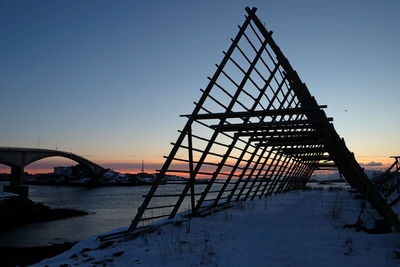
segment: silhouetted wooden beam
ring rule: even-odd
[[[294,126],[295,130],[297,128],[303,128],[307,127],[310,128],[318,124],[322,123],[322,121],[318,120],[292,120],[288,121],[281,121],[267,122],[253,123],[241,124],[217,125],[211,125],[212,128],[217,129],[220,131],[236,131],[247,130],[268,128],[269,127]],[[332,118],[328,118],[329,121],[332,121]]]
[[[237,133],[236,134],[243,137],[249,136],[250,137],[262,137],[283,136],[290,136],[309,135],[313,135],[318,136],[320,133],[314,130],[311,130],[307,128],[305,129],[298,129],[303,131],[287,131],[290,130],[294,130],[299,128],[293,128],[293,127],[285,129],[274,127],[272,128],[265,129],[268,131],[262,130],[264,131],[241,132]],[[273,130],[271,131],[268,130]]]
[[[317,140],[321,138],[322,137],[309,135],[305,135],[303,136],[292,136],[274,137],[269,138],[261,137],[253,138],[252,141],[257,142],[257,141],[262,142],[273,142],[271,143],[278,142],[289,142],[304,141],[308,141]]]
[[[285,154],[292,155],[296,155],[310,153],[321,153],[328,152],[328,149],[324,147],[320,148],[308,147],[310,148],[282,148],[280,152]]]
[[[315,126],[313,125],[288,125],[286,126],[280,125],[276,126],[272,126],[267,128],[251,129],[246,129],[245,128],[246,132],[242,132],[234,133],[239,135],[240,136],[249,136],[248,133],[262,133],[260,134],[267,132],[273,133],[274,132],[289,130],[293,132],[293,133],[298,132],[304,132],[314,130]],[[247,131],[251,131],[252,132],[247,132]],[[241,131],[242,129],[238,130]]]
[[[323,108],[327,108],[327,105],[320,105],[318,106],[307,107],[293,108],[282,109],[270,110],[249,111],[239,112],[216,113],[206,114],[201,114],[193,115],[194,119],[205,119],[238,118],[250,117],[269,116],[286,115],[301,114],[310,112],[319,111]],[[184,114],[179,117],[188,117],[193,116],[190,114]]]
[[[304,161],[306,161],[319,160],[317,161],[324,160],[328,161],[332,160],[331,156],[329,155],[317,155],[313,156],[297,156],[295,157]]]
[[[317,168],[336,168],[338,167],[334,164],[330,163],[311,163],[313,164],[308,164],[309,166]]]
[[[327,143],[329,141],[325,140],[312,140],[308,141],[304,140],[305,141],[296,141],[292,142],[288,141],[276,142],[264,142],[256,144],[257,145],[261,146],[259,147],[270,146],[275,146],[273,147],[282,146],[289,146],[308,145],[322,145]],[[278,147],[277,149],[279,149]]]
[[[292,154],[285,153],[281,151],[277,151],[277,153],[281,153],[287,155],[287,156],[291,156],[295,158],[298,158],[304,156],[308,156],[312,153],[308,152],[307,152],[291,153]],[[314,151],[313,153],[315,153]],[[317,151],[316,153],[318,153]]]

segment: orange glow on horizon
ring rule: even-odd
[[[51,158],[49,159],[44,159],[33,163],[27,166],[24,171],[33,174],[53,172],[55,166],[70,166],[78,164],[68,159],[58,158],[57,160]],[[136,161],[120,160],[122,161],[115,160],[109,161],[103,160],[95,162],[95,163],[106,168],[122,173],[136,174],[141,172],[141,161]],[[357,158],[360,166],[366,169],[384,171],[394,163],[394,159],[390,158],[373,157]],[[145,160],[144,168],[144,172],[149,173],[154,173],[162,167],[164,161],[150,160]],[[173,169],[187,169],[187,163],[173,163]],[[10,173],[10,167],[0,164],[0,173]],[[188,178],[188,174],[179,172],[169,172],[166,174],[180,176]],[[328,171],[318,171],[318,174],[329,174],[334,171],[326,170]],[[208,175],[198,175],[196,178],[202,179],[211,177]],[[235,161],[227,161],[227,164],[234,165]],[[234,175],[239,175],[242,170],[237,170]],[[207,170],[206,165],[202,170]],[[210,166],[210,172],[212,172],[212,168]],[[213,163],[219,163],[218,161]]]

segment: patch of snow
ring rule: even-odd
[[[221,210],[205,217],[197,217],[184,221],[180,226],[172,224],[157,226],[155,232],[142,235],[136,239],[101,242],[94,236],[78,243],[70,250],[53,258],[44,260],[34,266],[59,266],[63,264],[86,266],[100,265],[121,266],[218,266],[364,266],[398,266],[400,262],[395,256],[396,252],[400,252],[400,239],[399,233],[378,234],[374,235],[343,228],[344,224],[355,224],[360,212],[360,200],[356,200],[352,194],[345,190],[325,190],[297,191],[252,201],[235,203],[232,208]]]

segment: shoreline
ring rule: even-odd
[[[43,222],[64,219],[72,217],[89,215],[87,214],[89,213],[85,211],[67,208],[51,208],[41,203],[32,201],[29,198],[12,196],[14,197],[5,198],[0,201],[0,213],[2,217],[0,221],[0,233],[11,229],[17,227],[39,222]]]
[[[29,185],[50,186],[72,186],[93,187],[103,187],[124,186],[130,186],[128,187],[137,186],[151,186],[154,184],[152,183],[143,182],[127,183],[117,183],[119,182],[113,183],[78,183],[56,182],[41,182],[27,181],[23,183],[25,184],[23,185]],[[172,181],[168,182],[161,182],[160,185],[178,184],[185,184],[186,181]],[[204,180],[206,181],[196,181],[195,185],[196,184],[207,184],[209,180]],[[0,180],[0,182],[6,183],[10,182],[6,180]]]
[[[78,216],[83,216],[88,215],[88,212],[69,208],[51,208],[41,203],[33,201],[24,197],[12,196],[1,199],[0,204],[0,213],[2,218],[0,221],[0,234],[14,228],[35,223],[66,219]],[[18,247],[0,246],[0,265],[6,267],[11,266],[25,266],[37,263],[47,258],[53,257],[73,248],[71,247],[80,241],[76,241],[74,242],[68,242],[52,244],[51,245],[27,247]]]

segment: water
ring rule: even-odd
[[[36,223],[12,229],[6,232],[0,232],[0,246],[11,246],[20,247],[46,245],[57,243],[78,241],[90,236],[112,230],[116,228],[129,226],[136,213],[139,206],[143,200],[142,195],[148,194],[149,186],[126,186],[98,187],[93,188],[72,186],[45,186],[29,185],[29,195],[32,200],[36,202],[40,202],[52,208],[72,208],[87,211],[90,215],[40,223]],[[163,185],[163,191],[174,192],[181,191],[182,185]],[[157,200],[161,203],[153,203],[156,205],[162,205],[164,200]],[[186,208],[187,204],[185,203],[182,208]]]
[[[142,196],[147,194],[149,190],[150,186],[118,186],[100,187],[60,186],[49,186],[29,185],[29,196],[33,201],[42,203],[52,208],[71,208],[86,211],[89,215],[76,217],[60,220],[32,224],[12,229],[6,232],[0,232],[0,247],[23,247],[47,245],[56,243],[71,242],[78,241],[93,235],[104,233],[117,228],[129,226],[143,200]],[[157,190],[156,194],[160,195],[181,194],[184,185],[168,184],[170,185],[160,185]],[[169,198],[164,198],[154,197],[148,207],[176,204],[177,197]],[[144,214],[146,218],[170,213],[164,209],[153,209]],[[215,193],[209,193],[206,199],[214,199],[222,185],[220,184],[214,184],[212,190]],[[178,213],[190,208],[190,197],[186,197]],[[195,193],[202,192],[205,188],[205,184],[195,184]],[[0,189],[3,190],[1,186],[8,183],[0,183]],[[153,221],[146,221],[147,224]]]

